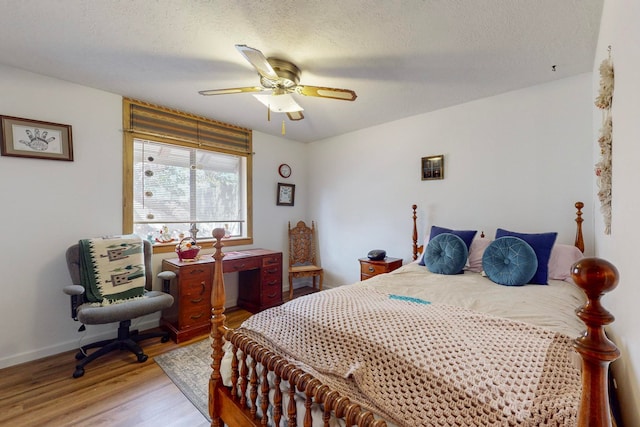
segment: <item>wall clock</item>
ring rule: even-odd
[[[287,164],[281,164],[278,169],[279,174],[284,178],[286,178],[290,177],[291,173],[291,167]]]

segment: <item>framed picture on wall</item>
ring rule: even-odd
[[[282,206],[294,206],[295,190],[295,185],[293,184],[278,183],[277,192],[277,205]]]
[[[421,172],[422,180],[433,180],[444,179],[444,155],[433,156],[423,157],[421,160]]]
[[[73,161],[71,126],[67,125],[34,120],[7,116],[0,116],[1,125],[0,142],[0,152],[2,156],[9,156],[58,160]]]

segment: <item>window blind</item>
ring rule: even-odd
[[[207,147],[247,156],[252,153],[251,130],[177,111],[130,99],[124,98],[125,112],[128,111],[128,129],[124,130],[143,136],[152,137],[160,137],[166,139],[189,143],[199,147]]]

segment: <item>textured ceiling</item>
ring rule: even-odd
[[[239,1],[225,0],[2,0],[0,19],[0,63],[276,135],[280,135],[282,119],[286,119],[286,138],[305,142],[317,140],[500,93],[582,73],[592,70],[603,0],[327,0],[319,1],[291,0]],[[302,71],[301,84],[354,89],[359,97],[354,103],[294,95],[304,110],[305,120],[290,122],[284,114],[273,114],[269,123],[266,110],[250,93],[203,97],[198,90],[259,85],[256,71],[236,50],[234,44],[245,44],[262,51],[267,57],[278,57],[295,63]]]

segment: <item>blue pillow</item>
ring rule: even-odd
[[[528,283],[534,275],[538,267],[538,262],[534,249],[522,239],[515,237],[506,236],[494,240],[485,250],[482,259],[482,263],[484,271],[488,278],[494,282],[502,285],[511,286],[521,286]]]
[[[469,251],[471,243],[477,232],[477,230],[454,230],[433,225],[431,228],[430,235],[430,240],[439,235],[443,233],[448,233],[453,234],[461,238],[466,245],[468,251]],[[425,265],[425,261],[424,256],[419,263],[421,265]]]
[[[538,265],[536,272],[529,283],[547,285],[548,283],[548,266],[551,252],[557,236],[557,232],[541,233],[521,233],[513,232],[498,228],[496,232],[496,239],[501,237],[508,236],[516,237],[520,238],[529,244],[533,249],[537,257]]]
[[[430,240],[426,247],[424,257],[426,267],[433,273],[450,275],[460,273],[464,268],[468,255],[468,250],[466,244],[459,236],[449,233],[442,233]]]

